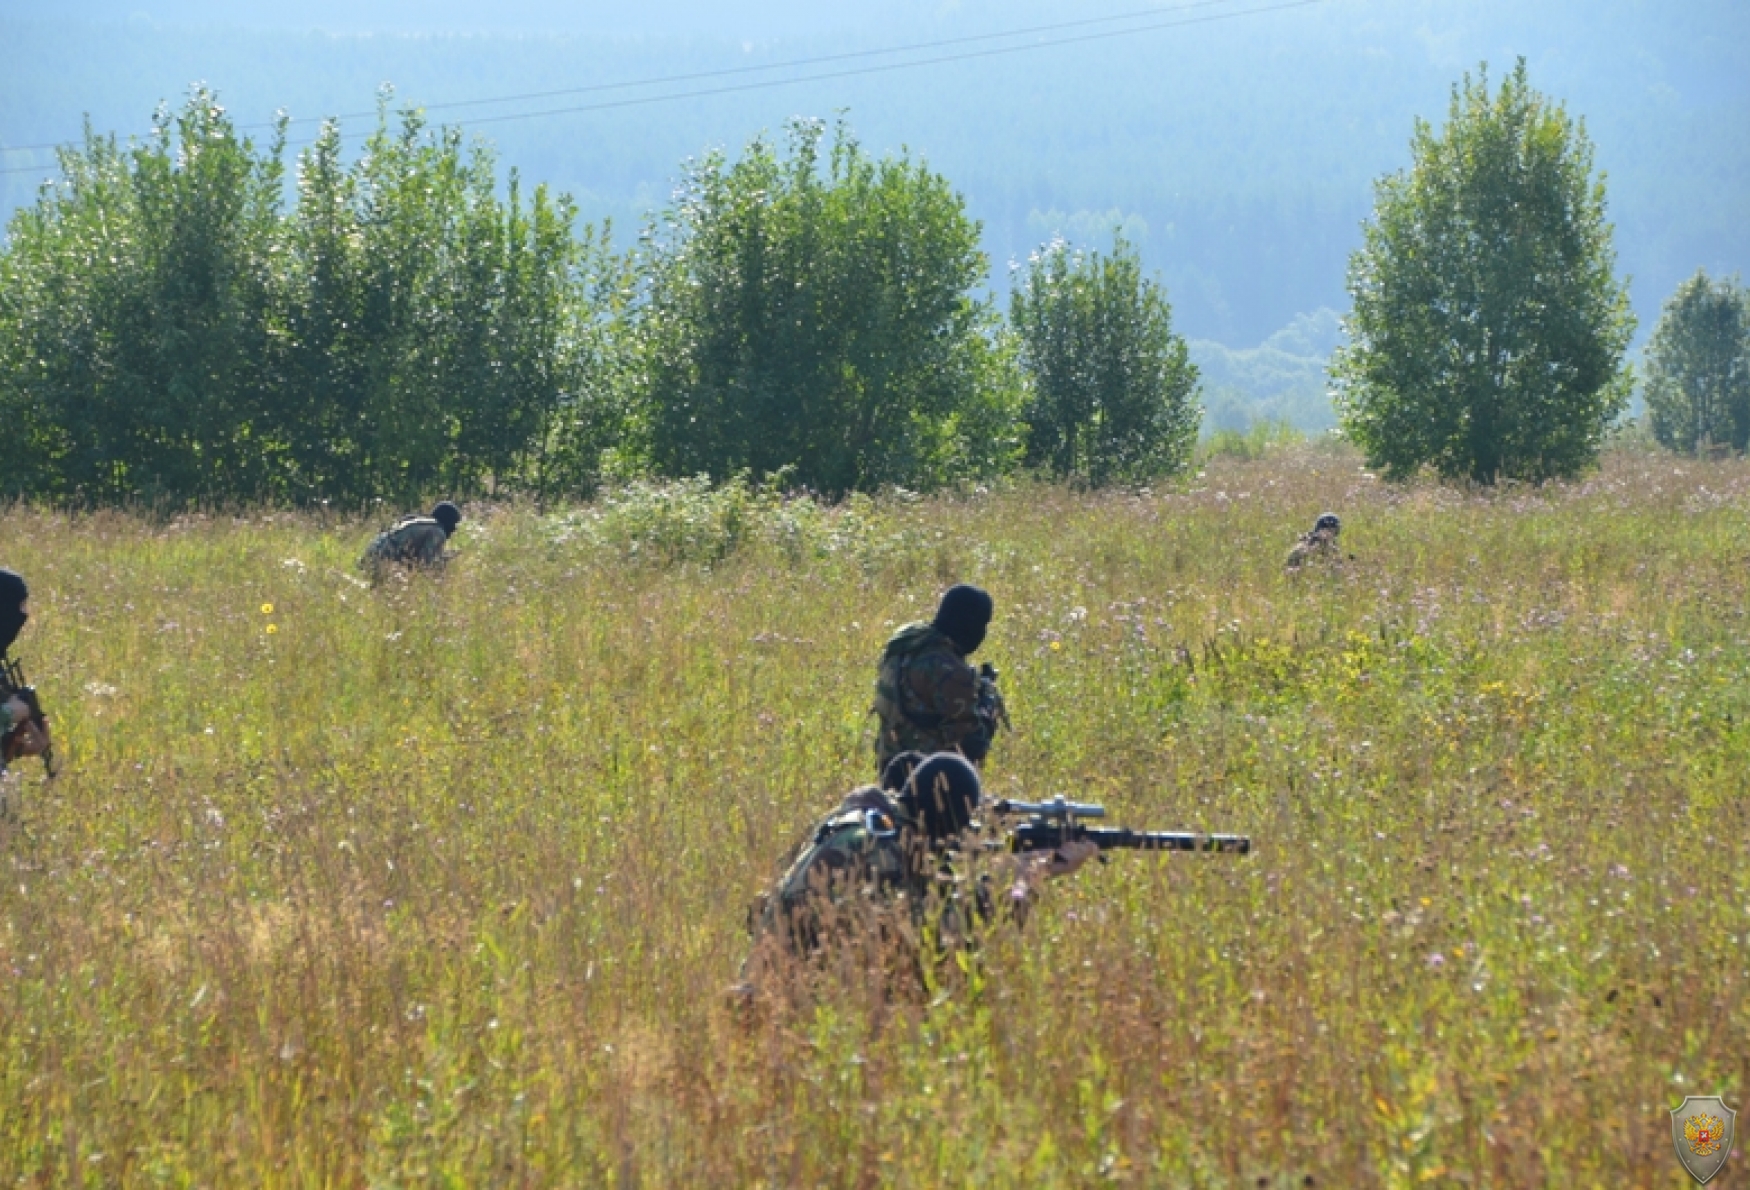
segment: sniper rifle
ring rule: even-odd
[[[1251,840],[1246,836],[1189,832],[1158,832],[1113,828],[1092,828],[1081,825],[1081,819],[1105,819],[1106,809],[1100,805],[1070,802],[1060,796],[1043,803],[1003,800],[993,803],[991,809],[1000,816],[1025,816],[1026,820],[1008,831],[1008,849],[1023,852],[1055,850],[1071,840],[1094,843],[1101,851],[1124,849],[1249,854]]]

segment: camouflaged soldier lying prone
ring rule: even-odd
[[[460,511],[455,504],[445,501],[437,504],[427,516],[408,516],[377,535],[365,550],[359,564],[375,582],[385,577],[393,567],[440,569],[448,559],[444,548],[462,519]]]
[[[994,611],[990,594],[975,586],[957,584],[944,594],[932,622],[908,624],[897,631],[886,645],[879,666],[873,712],[879,720],[875,745],[878,772],[883,772],[894,757],[907,750],[928,753],[957,751],[976,764],[984,760],[999,724],[1007,724],[1006,710],[996,686],[996,671],[988,665],[976,670],[966,658],[982,644]]]
[[[951,863],[982,799],[978,772],[961,755],[902,753],[884,770],[882,786],[859,787],[819,824],[793,856],[781,878],[753,905],[749,923],[755,944],[736,991],[749,996],[758,989],[751,980],[779,960],[824,954],[830,942],[852,935],[897,949],[915,963],[930,940],[944,948],[968,943],[980,925],[1002,915],[1023,922],[1039,887],[1046,879],[1073,873],[1099,849],[1094,844],[1072,841],[1055,851],[1026,854],[959,852],[988,859],[990,871],[958,874]]]
[[[1285,565],[1289,571],[1296,571],[1308,562],[1335,563],[1345,560],[1337,541],[1341,530],[1341,522],[1335,514],[1325,513],[1318,518],[1312,530],[1302,536],[1288,554]]]

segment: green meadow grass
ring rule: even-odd
[[[820,509],[747,489],[635,492],[584,510],[472,509],[442,578],[362,590],[351,567],[370,527],[286,514],[156,520],[9,510],[0,524],[0,562],[28,575],[34,617],[19,645],[70,762],[57,783],[15,765],[0,833],[0,1182],[23,1185],[396,1186],[558,1185],[1411,1187],[1422,1186],[1681,1187],[1666,1112],[1685,1096],[1750,1090],[1750,465],[1620,453],[1584,484],[1483,494],[1376,483],[1342,452],[1292,446],[1255,462],[1217,457],[1188,489],[1098,496],[1045,487]],[[1251,857],[1118,855],[1051,886],[1025,931],[1003,928],[915,1003],[841,980],[746,1011],[732,1004],[747,904],[809,822],[872,771],[866,710],[882,641],[956,579],[987,584],[999,607],[988,645],[1018,730],[998,740],[986,779],[997,796],[1067,794],[1105,802],[1123,825],[1248,832]],[[1280,562],[1293,537],[1326,508],[1342,512],[1351,562],[1335,572],[1285,576]],[[1742,1152],[1717,1185],[1746,1185]]]

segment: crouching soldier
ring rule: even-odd
[[[904,779],[898,791],[870,785],[854,791],[814,829],[772,888],[755,903],[748,920],[755,942],[736,992],[751,997],[776,963],[810,958],[829,965],[842,958],[922,986],[923,965],[934,948],[950,949],[972,943],[977,928],[1001,914],[1022,922],[1042,881],[1074,872],[1098,847],[1074,841],[1053,852],[991,855],[991,872],[955,872],[952,859],[973,854],[960,847],[982,798],[977,770],[960,754],[942,753],[921,760],[909,753],[899,755],[884,774],[885,786]]]
[[[1312,530],[1302,536],[1288,554],[1285,565],[1288,571],[1293,572],[1310,562],[1317,563],[1334,563],[1344,560],[1338,542],[1341,526],[1340,520],[1335,514],[1325,513],[1318,518]]]
[[[904,625],[887,643],[879,666],[873,712],[879,719],[875,744],[878,772],[899,752],[911,750],[926,753],[957,751],[976,764],[984,761],[999,724],[1006,724],[1006,713],[991,666],[975,669],[967,659],[984,640],[994,610],[990,594],[974,585],[955,585],[944,594],[932,622]]]
[[[22,576],[9,569],[0,569],[0,772],[4,772],[12,761],[25,757],[41,756],[52,776],[55,764],[46,721],[35,699],[34,691],[24,685],[22,675],[10,656],[10,648],[29,619],[29,588]]]
[[[439,569],[447,562],[446,545],[462,519],[460,511],[455,504],[446,501],[436,504],[429,515],[406,517],[377,535],[366,549],[360,560],[360,567],[369,574],[373,582],[380,581],[395,567]]]

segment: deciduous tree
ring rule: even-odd
[[[786,154],[759,138],[734,163],[712,154],[692,167],[674,205],[647,235],[646,294],[638,324],[635,388],[644,419],[650,462],[669,475],[790,472],[796,482],[833,495],[890,484],[925,485],[985,451],[961,440],[963,433],[1002,434],[986,415],[1002,401],[985,387],[996,369],[988,314],[969,293],[986,275],[976,226],[945,179],[903,156],[875,160],[841,126],[829,145],[820,121],[796,121],[790,127]]]
[[[1095,485],[1148,478],[1178,470],[1190,460],[1201,421],[1197,373],[1184,340],[1172,331],[1170,306],[1161,285],[1145,277],[1136,251],[1119,236],[1110,255],[1080,253],[1058,239],[1031,257],[1011,298],[1011,321],[1022,343],[1021,360],[1031,386],[1026,412],[1025,461],[1062,478],[1075,477]]]
[[[1573,475],[1591,464],[1628,394],[1621,358],[1635,326],[1625,285],[1616,278],[1604,186],[1583,127],[1530,86],[1524,62],[1492,93],[1486,71],[1454,88],[1445,128],[1416,123],[1410,168],[1376,183],[1376,210],[1350,268],[1349,342],[1332,363],[1341,423],[1375,468],[1392,478],[1405,478],[1426,465],[1445,477],[1492,483],[1503,477],[1536,481]]]
[[[1719,445],[1741,452],[1750,446],[1750,296],[1736,280],[1711,280],[1700,270],[1680,286],[1667,303],[1647,349],[1645,395],[1653,433],[1662,444],[1685,454]]]

